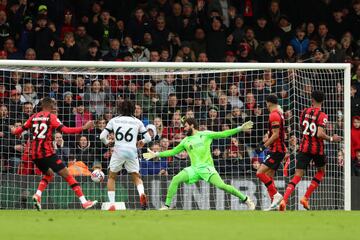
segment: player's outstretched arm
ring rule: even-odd
[[[342,137],[337,135],[338,134],[335,134],[332,136],[327,135],[325,129],[323,127],[319,126],[318,128],[317,137],[332,142],[338,142],[342,141]]]
[[[156,157],[168,157],[173,156],[180,153],[181,152],[185,150],[184,145],[182,140],[176,147],[170,150],[165,151],[161,152],[154,152],[149,149],[148,148],[148,152],[144,153],[143,156],[145,160],[149,160]]]
[[[89,121],[86,123],[81,127],[67,127],[63,125],[58,128],[62,133],[69,134],[76,134],[80,133],[85,130],[87,130],[93,128],[94,128],[94,123],[93,121]]]
[[[209,132],[207,135],[212,138],[215,139],[221,138],[225,138],[233,135],[238,133],[242,131],[246,131],[252,129],[253,125],[253,122],[251,121],[247,121],[249,122],[246,122],[240,126],[236,128],[223,131],[219,132]]]
[[[11,133],[14,135],[18,136],[24,131],[28,129],[32,126],[32,119],[34,115],[32,115],[24,124],[23,126],[16,128],[14,127],[10,129]]]

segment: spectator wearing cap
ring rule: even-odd
[[[80,60],[80,50],[77,44],[76,43],[73,32],[66,32],[64,36],[64,40],[59,49],[58,50],[61,55],[61,59],[64,60]]]
[[[233,51],[232,51],[229,50],[225,52],[225,62],[232,63],[237,61],[235,54]]]
[[[293,47],[297,56],[300,57],[302,57],[308,50],[309,43],[309,39],[306,36],[305,30],[303,28],[299,27],[296,29],[296,33],[295,37],[290,40],[290,43]]]
[[[289,43],[289,42],[293,36],[293,28],[289,18],[285,15],[281,15],[279,21],[278,26],[277,24],[278,29],[276,35],[280,37],[285,44]]]
[[[321,48],[316,48],[313,53],[313,60],[312,58],[311,62],[316,63],[325,63],[327,61],[325,53],[323,49]]]
[[[200,53],[206,53],[206,34],[204,29],[200,27],[199,26],[196,30],[195,28],[194,38],[190,43],[190,47],[194,52],[196,57],[198,57]]]
[[[100,20],[94,25],[93,34],[93,38],[99,42],[99,46],[102,51],[106,51],[109,50],[109,40],[114,38],[114,37],[116,33],[116,25],[112,18],[111,19],[110,12],[107,10],[103,10],[100,16]]]
[[[76,27],[75,38],[75,42],[79,49],[79,59],[83,60],[84,59],[85,59],[87,54],[89,45],[93,42],[93,38],[89,35],[87,33],[85,25],[79,25]]]
[[[345,57],[346,55],[344,50],[339,48],[337,42],[336,38],[332,35],[329,34],[326,38],[326,49],[328,52],[328,57],[327,62],[332,63],[341,63],[345,62]]]
[[[2,47],[4,45],[4,41],[8,38],[13,36],[12,28],[11,27],[7,21],[7,15],[5,11],[6,10],[0,10],[0,30],[1,34],[0,37],[0,46]]]
[[[134,51],[132,53],[133,61],[142,62],[148,62],[150,57],[150,50],[143,46],[134,46]],[[170,58],[168,49],[164,49],[161,51],[167,51],[168,55]]]
[[[307,53],[304,54],[301,59],[304,62],[311,62],[311,60],[313,57],[313,52],[314,54],[315,49],[319,48],[319,45],[317,41],[315,40],[310,40],[309,43]]]
[[[56,37],[53,31],[48,28],[47,26],[48,20],[47,22],[47,17],[44,15],[39,15],[37,21],[37,26],[35,27],[34,40],[34,48],[37,54],[38,59],[43,60],[48,60],[52,58],[52,53],[57,44]]]
[[[29,16],[28,16],[24,18],[23,22],[23,26],[20,33],[20,38],[17,45],[20,51],[21,51],[24,53],[31,47],[33,46],[34,40],[34,36],[33,19]]]
[[[192,50],[190,46],[190,42],[184,41],[181,46],[181,49],[178,51],[177,56],[181,57],[183,60],[183,62],[194,62],[196,58],[195,59],[195,54],[193,50]]]
[[[267,20],[265,16],[259,16],[256,21],[256,24],[254,28],[255,35],[258,41],[262,43],[268,41],[269,41],[273,38],[274,34],[274,31],[270,25],[269,25]]]
[[[208,110],[207,119],[206,118],[207,129],[211,131],[220,131],[221,121],[218,115],[218,107],[214,106],[210,106]]]
[[[157,132],[156,127],[156,126],[152,124],[148,124],[146,127],[146,129],[148,132],[153,142],[154,141],[159,141],[160,139],[160,137]]]
[[[225,55],[226,47],[227,47],[226,42],[227,37],[226,30],[222,23],[220,17],[212,18],[210,30],[208,31],[206,39],[207,39],[207,50],[209,61],[214,62],[222,61],[224,59]]]

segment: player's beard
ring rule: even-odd
[[[193,130],[191,127],[189,130],[183,132],[188,136],[192,136]]]

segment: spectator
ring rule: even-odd
[[[227,99],[229,103],[230,103],[232,107],[237,107],[242,108],[244,105],[243,100],[242,102],[238,87],[234,84],[232,84],[229,88],[228,92],[228,96]]]
[[[7,53],[7,59],[23,59],[23,54],[15,48],[15,43],[14,39],[10,38],[6,38],[8,39],[5,39],[3,48]]]
[[[79,53],[78,59],[82,59],[80,60],[86,59],[86,55],[87,55],[90,44],[93,42],[93,38],[87,34],[86,27],[83,25],[78,25],[76,29],[75,38],[76,46],[77,44]]]
[[[96,20],[93,31],[94,31],[93,36],[94,39],[98,41],[100,49],[103,51],[105,51],[109,50],[109,40],[112,39],[110,42],[110,51],[115,51],[114,46],[111,46],[111,42],[114,41],[114,37],[116,33],[116,25],[112,18],[111,19],[110,12],[107,10],[103,10],[100,16],[100,20]],[[119,46],[119,41],[117,38],[118,44]]]
[[[339,49],[337,45],[337,42],[334,36],[330,35],[328,35],[326,39],[326,48],[329,53],[328,59],[327,62],[334,63],[340,63],[345,62],[345,52],[343,49]]]
[[[56,155],[61,159],[66,162],[68,162],[70,157],[70,149],[64,144],[64,140],[61,133],[57,132],[56,134],[55,132],[55,141],[53,142],[54,148],[56,152]]]
[[[162,133],[164,128],[163,121],[160,117],[155,117],[153,121],[154,126],[155,124],[157,135],[159,136],[156,138],[161,138]]]
[[[11,28],[8,22],[7,21],[7,15],[5,11],[6,10],[0,10],[0,30],[1,34],[0,39],[0,46],[3,46],[6,39],[13,36],[13,33]]]
[[[250,48],[249,52],[250,51],[256,51],[259,45],[259,42],[255,38],[255,34],[253,29],[249,27],[248,26],[245,30],[245,36],[243,40],[244,40],[244,43],[248,44],[245,46],[249,46]]]
[[[278,0],[271,0],[268,11],[269,18],[274,27],[275,26],[277,25],[277,24],[280,20],[281,15],[280,8],[280,1]]]
[[[358,97],[356,97],[357,91],[356,85],[354,84],[352,84],[351,87],[351,116],[352,118],[356,116],[360,116],[360,98]]]
[[[240,111],[242,110],[238,107],[233,107],[231,113],[228,114],[225,119],[227,124],[228,123],[231,127],[231,128],[235,128],[242,125],[245,122],[242,116],[244,114]]]
[[[204,52],[200,52],[197,59],[197,62],[208,62],[209,61],[206,53]]]
[[[278,25],[278,30],[276,34],[277,35],[281,38],[283,42],[287,44],[289,42],[293,35],[293,27],[289,19],[286,15],[281,15],[279,19]]]
[[[194,62],[196,58],[195,57],[195,53],[191,50],[189,42],[183,42],[181,46],[181,49],[178,51],[177,56],[181,57],[183,60],[183,62]]]
[[[256,25],[254,28],[255,35],[258,41],[262,42],[261,43],[269,41],[273,38],[273,35],[274,31],[270,25],[269,25],[267,20],[265,16],[260,16],[257,18]]]
[[[48,60],[52,58],[52,53],[54,48],[57,44],[56,37],[54,33],[51,29],[47,27],[47,22],[48,24],[47,17],[44,15],[39,15],[38,19],[37,20],[37,26],[35,27],[34,40],[34,48],[37,54],[38,58],[44,60]]]
[[[142,121],[145,127],[146,126],[148,125],[150,121],[149,121],[148,117],[143,114],[142,106],[138,104],[136,104],[135,107],[134,117],[135,117]]]
[[[154,118],[160,111],[161,106],[160,99],[150,81],[149,81],[145,83],[143,87],[143,91],[137,94],[136,99],[137,103],[142,105],[144,113],[151,119],[155,119]]]
[[[355,116],[357,117],[354,117],[352,122],[351,137],[351,158],[354,160],[356,157],[356,150],[357,152],[360,148],[360,116]]]
[[[225,118],[231,111],[231,105],[228,101],[228,99],[227,95],[223,94],[222,93],[219,97],[219,105],[218,103],[219,109],[220,118]]]
[[[94,160],[95,153],[87,136],[83,135],[78,138],[78,139],[76,147],[71,155],[72,155],[73,159],[72,160],[76,162],[82,161],[86,166],[88,166],[92,167],[94,163],[95,159]]]
[[[325,63],[327,61],[325,53],[323,49],[319,48],[318,48],[314,50],[313,55],[313,59],[311,61],[314,63]]]
[[[357,150],[356,152],[356,156],[354,161],[353,162],[353,174],[356,176],[360,176],[360,150]]]
[[[293,63],[297,62],[298,57],[296,55],[293,45],[287,45],[285,49],[285,53],[282,59],[284,61],[282,62],[289,63]]]
[[[32,48],[28,48],[25,52],[25,60],[36,60],[36,53],[34,49]]]
[[[131,36],[135,44],[140,44],[143,39],[145,32],[149,31],[150,27],[149,22],[148,22],[143,9],[139,7],[135,9],[134,16],[130,19],[126,29],[128,30],[129,37],[130,36]]]
[[[339,41],[344,33],[350,29],[350,26],[347,20],[345,19],[344,18],[344,14],[342,10],[343,9],[337,8],[332,12],[332,18],[330,22],[329,20],[329,30],[335,37],[337,41]]]
[[[264,47],[262,51],[259,53],[258,60],[260,62],[275,62],[275,60],[278,56],[278,54],[273,42],[272,41],[268,41],[264,43]]]
[[[162,133],[162,137],[167,137],[165,138],[169,139],[171,145],[174,144],[174,136],[181,133],[183,128],[182,125],[181,121],[181,117],[180,113],[174,113],[172,117],[171,122],[166,128],[165,126]]]
[[[328,35],[329,30],[327,24],[325,22],[321,22],[320,24],[319,22],[318,28],[318,32],[317,30],[318,35],[318,39],[317,39],[320,44],[319,47],[322,47],[320,48],[325,49],[326,47],[326,38]]]
[[[306,36],[305,30],[302,28],[298,27],[296,30],[296,36],[290,40],[290,43],[291,45],[294,49],[297,56],[300,57],[304,55],[308,50],[309,43],[309,39]]]
[[[155,89],[156,93],[160,96],[161,104],[164,105],[168,99],[168,96],[173,93],[175,92],[174,81],[175,81],[175,77],[176,76],[168,74],[170,75],[166,75],[164,80],[156,84]]]
[[[58,115],[62,122],[67,123],[65,124],[71,127],[74,127],[75,125],[74,119],[72,117],[73,113],[77,111],[75,103],[75,101],[73,101],[73,94],[70,92],[68,91],[63,94],[63,100],[60,100],[58,104],[59,108],[59,115]]]
[[[206,121],[207,121],[207,129],[209,129],[211,131],[219,131],[221,125],[221,121],[218,115],[218,108],[215,106],[210,106],[208,112],[208,117]]]
[[[224,59],[225,55],[224,55],[226,48],[226,40],[227,36],[226,34],[226,30],[222,24],[222,23],[220,18],[213,18],[211,24],[211,29],[208,31],[206,39],[207,39],[207,44],[206,42],[208,57],[211,62],[221,61]]]
[[[190,49],[194,51],[195,57],[200,57],[198,56],[202,53],[205,53],[206,55],[206,48],[207,50],[206,43],[206,34],[204,29],[200,27],[198,27],[195,31],[194,38],[195,39],[190,42]]]
[[[25,121],[31,117],[31,114],[32,116],[34,112],[33,111],[34,107],[33,103],[29,102],[25,102],[23,105],[22,110],[22,114],[21,119]]]
[[[166,27],[166,21],[164,17],[162,16],[158,16],[156,20],[156,24],[155,28],[152,32],[152,34],[153,44],[158,48],[165,47],[169,47],[169,41],[171,38],[170,32]]]
[[[11,120],[12,119],[17,119],[17,113],[22,111],[21,106],[21,91],[17,90],[18,89],[14,89],[10,91],[10,98],[8,104],[7,102],[7,106],[9,106],[9,111]]]
[[[37,91],[36,93],[35,88],[32,83],[25,83],[22,88],[23,90],[21,98],[21,102],[23,103],[26,102],[30,102],[34,104],[35,105],[37,105],[39,101],[37,94]]]
[[[102,60],[102,55],[100,51],[99,50],[98,46],[96,42],[91,42],[88,47],[86,55],[84,59],[82,60],[93,61],[98,61]]]
[[[76,110],[74,114],[74,117],[75,127],[80,127],[86,123],[87,122],[91,120],[92,120],[92,116],[90,112],[85,108],[85,105],[83,101],[79,100],[76,103]]]
[[[95,80],[91,82],[91,87],[85,94],[83,99],[89,103],[89,111],[93,114],[97,115],[98,116],[103,114],[104,113],[105,103],[106,101],[111,99],[109,95],[106,94],[103,90],[102,81],[101,83],[99,80]]]
[[[111,39],[110,42],[110,47],[109,52],[105,55],[103,56],[103,60],[106,61],[114,61],[120,59],[122,59],[124,57],[124,53],[126,52],[121,51],[120,47],[120,43],[118,39]]]

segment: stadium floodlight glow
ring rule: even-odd
[[[182,109],[181,117],[185,116],[187,109],[191,107],[200,124],[204,128],[221,130],[224,124],[231,125],[234,121],[231,116],[232,111],[224,112],[217,99],[210,93],[209,81],[214,80],[219,89],[213,92],[219,95],[225,95],[230,105],[240,107],[241,116],[245,119],[259,119],[255,123],[257,129],[250,134],[241,134],[229,142],[225,140],[213,143],[213,150],[221,152],[215,160],[216,167],[225,180],[254,198],[258,208],[266,208],[269,204],[266,190],[258,181],[253,170],[259,157],[254,155],[252,149],[260,141],[267,130],[265,119],[255,116],[251,109],[246,109],[247,94],[251,92],[261,110],[265,110],[263,103],[264,95],[270,92],[278,94],[287,119],[287,148],[294,150],[294,137],[299,144],[300,135],[299,120],[300,111],[310,104],[309,94],[313,88],[325,91],[326,97],[323,110],[329,115],[329,133],[338,133],[344,137],[344,141],[339,144],[329,142],[325,145],[328,162],[325,178],[313,195],[311,203],[314,209],[351,209],[351,174],[350,139],[351,135],[350,94],[351,64],[282,63],[230,63],[120,62],[52,61],[0,60],[0,78],[11,99],[11,90],[22,91],[21,101],[33,101],[35,91],[38,99],[55,91],[51,86],[51,82],[58,82],[62,94],[70,91],[75,100],[85,96],[86,107],[91,113],[99,116],[108,114],[109,110],[95,107],[99,99],[87,98],[91,89],[91,82],[97,79],[101,80],[101,89],[108,97],[102,103],[105,108],[112,105],[115,112],[116,102],[125,96],[129,96],[140,105],[151,122],[154,116],[161,117],[164,123],[171,122],[167,113],[155,108],[143,96],[143,83],[151,80],[154,87],[168,76],[174,77],[177,97],[182,99],[177,103]],[[0,176],[0,208],[10,209],[19,208],[31,208],[30,198],[39,180],[39,176],[20,175],[16,164],[23,157],[19,151],[14,154],[14,146],[25,142],[6,135],[7,145],[1,148],[1,154],[10,160],[1,166],[3,172]],[[184,185],[178,193],[173,205],[180,209],[246,209],[238,200],[214,189],[206,183],[202,182],[196,185]],[[185,155],[180,155],[168,162],[168,176],[143,176],[145,190],[149,197],[149,208],[158,208],[163,204],[169,180],[179,167],[187,164]],[[76,201],[66,184],[56,180],[49,185],[48,193],[44,193],[43,208],[77,208]],[[138,207],[138,197],[132,186],[130,175],[120,176],[119,201],[125,202],[128,210]],[[106,202],[106,188],[103,183],[93,183],[89,177],[77,177],[86,195],[90,198]],[[91,170],[93,163],[101,162],[104,170],[107,166],[109,150],[96,144],[95,132],[86,135],[90,140],[92,152],[91,163],[83,160]],[[302,209],[298,203],[312,177],[313,167],[311,167],[289,202],[289,209]],[[22,112],[22,104],[17,103],[12,105],[5,101],[8,108],[11,124],[23,122],[22,114],[13,112],[14,108]],[[274,179],[282,194],[290,178],[282,176],[282,170]],[[77,138],[63,138],[72,155],[77,153]],[[290,151],[288,173],[292,176],[295,165],[296,151]],[[211,125],[209,114],[210,108],[217,112],[221,125]],[[83,89],[74,87],[77,77],[83,78],[85,85]],[[65,120],[74,117],[71,109],[65,109],[68,116],[61,115]],[[202,106],[192,106],[198,96],[200,96]],[[344,153],[344,164],[338,164],[338,156]],[[175,133],[170,142],[176,145],[178,137]],[[230,90],[232,85],[236,85],[237,91],[233,96]],[[131,90],[128,86],[130,82],[134,83]],[[60,108],[67,105],[57,104]]]

